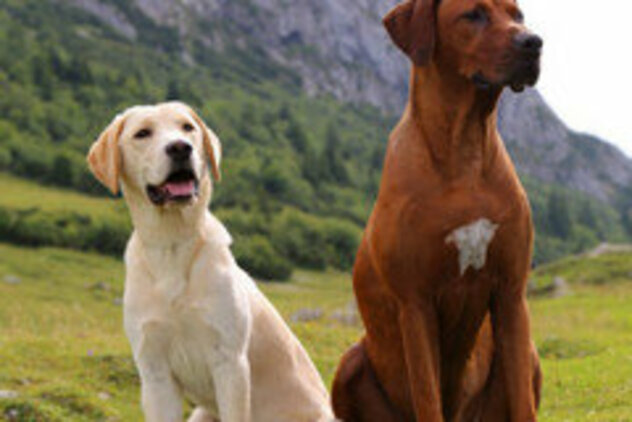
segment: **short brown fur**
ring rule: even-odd
[[[413,63],[410,98],[403,117],[390,136],[379,195],[365,232],[354,268],[353,285],[366,330],[365,338],[342,358],[334,383],[333,400],[336,416],[347,422],[438,421],[534,422],[540,395],[541,375],[537,353],[531,339],[525,288],[531,264],[533,230],[529,202],[497,129],[497,102],[504,86],[519,90],[534,83],[537,76],[520,77],[524,60],[514,51],[516,34],[527,33],[514,0],[443,0],[439,7],[430,0],[413,0],[398,6],[385,18],[385,24],[395,43],[408,55]],[[459,269],[457,248],[445,240],[454,230],[484,218],[498,225],[482,269],[469,268],[462,276]],[[483,28],[463,15],[478,7],[483,9],[488,19]],[[477,86],[475,79],[486,81],[486,87]],[[420,28],[432,28],[432,35]]]

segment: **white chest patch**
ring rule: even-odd
[[[482,269],[485,265],[488,247],[493,238],[498,226],[487,219],[481,219],[471,224],[461,227],[453,231],[446,239],[446,243],[451,243],[455,244],[459,252],[459,260],[460,274],[463,275],[471,265],[476,270]]]

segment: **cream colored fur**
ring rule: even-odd
[[[89,156],[90,166],[98,177],[114,191],[112,171],[119,172],[113,180],[120,181],[135,227],[125,253],[126,273],[124,304],[125,328],[142,381],[142,403],[146,420],[152,422],[176,422],[182,420],[182,400],[185,395],[198,406],[188,421],[255,422],[312,422],[333,420],[327,392],[319,375],[301,344],[248,275],[236,263],[230,250],[231,238],[226,229],[208,210],[212,187],[206,163],[207,155],[218,178],[221,151],[218,139],[186,104],[168,103],[155,106],[134,107],[118,117],[93,147]],[[199,196],[187,204],[168,204],[159,208],[150,202],[145,192],[146,184],[160,184],[168,175],[170,162],[164,151],[167,144],[175,140],[184,140],[193,146],[193,166],[199,179]],[[133,135],[143,128],[149,128],[153,134],[148,139],[136,139]],[[184,122],[195,126],[195,131],[186,132],[181,129]],[[107,161],[119,159],[118,165]],[[107,148],[118,148],[115,154]]]

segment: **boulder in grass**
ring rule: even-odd
[[[555,277],[551,286],[550,296],[556,298],[567,296],[571,291],[570,287],[564,278],[560,277]]]
[[[322,318],[324,314],[323,310],[319,308],[311,309],[306,308],[304,309],[300,309],[294,313],[290,317],[291,322],[306,322],[318,320]]]
[[[566,280],[562,277],[556,276],[551,283],[547,285],[542,287],[537,287],[534,282],[534,286],[530,289],[528,289],[528,293],[530,296],[541,297],[545,297],[558,298],[566,296],[571,293],[571,289],[569,285]]]
[[[17,284],[21,283],[21,279],[18,277],[14,275],[6,275],[4,278],[5,283],[14,285]]]
[[[91,290],[108,292],[112,289],[109,283],[103,281],[99,281],[88,285],[86,287]]]
[[[103,401],[106,401],[111,399],[111,395],[109,393],[105,392],[99,392],[98,394],[98,398]]]
[[[345,307],[335,310],[331,315],[331,319],[335,320],[343,325],[350,326],[360,326],[361,322],[355,302],[349,302]]]
[[[0,390],[0,399],[14,399],[18,397],[19,395],[20,394],[15,391],[7,390]]]

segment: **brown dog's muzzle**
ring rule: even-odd
[[[533,86],[537,82],[540,72],[540,60],[543,44],[542,38],[537,35],[527,31],[523,31],[514,36],[513,41],[513,48],[515,52],[512,68],[508,80],[508,84],[514,92],[519,92],[523,91],[525,86]]]

